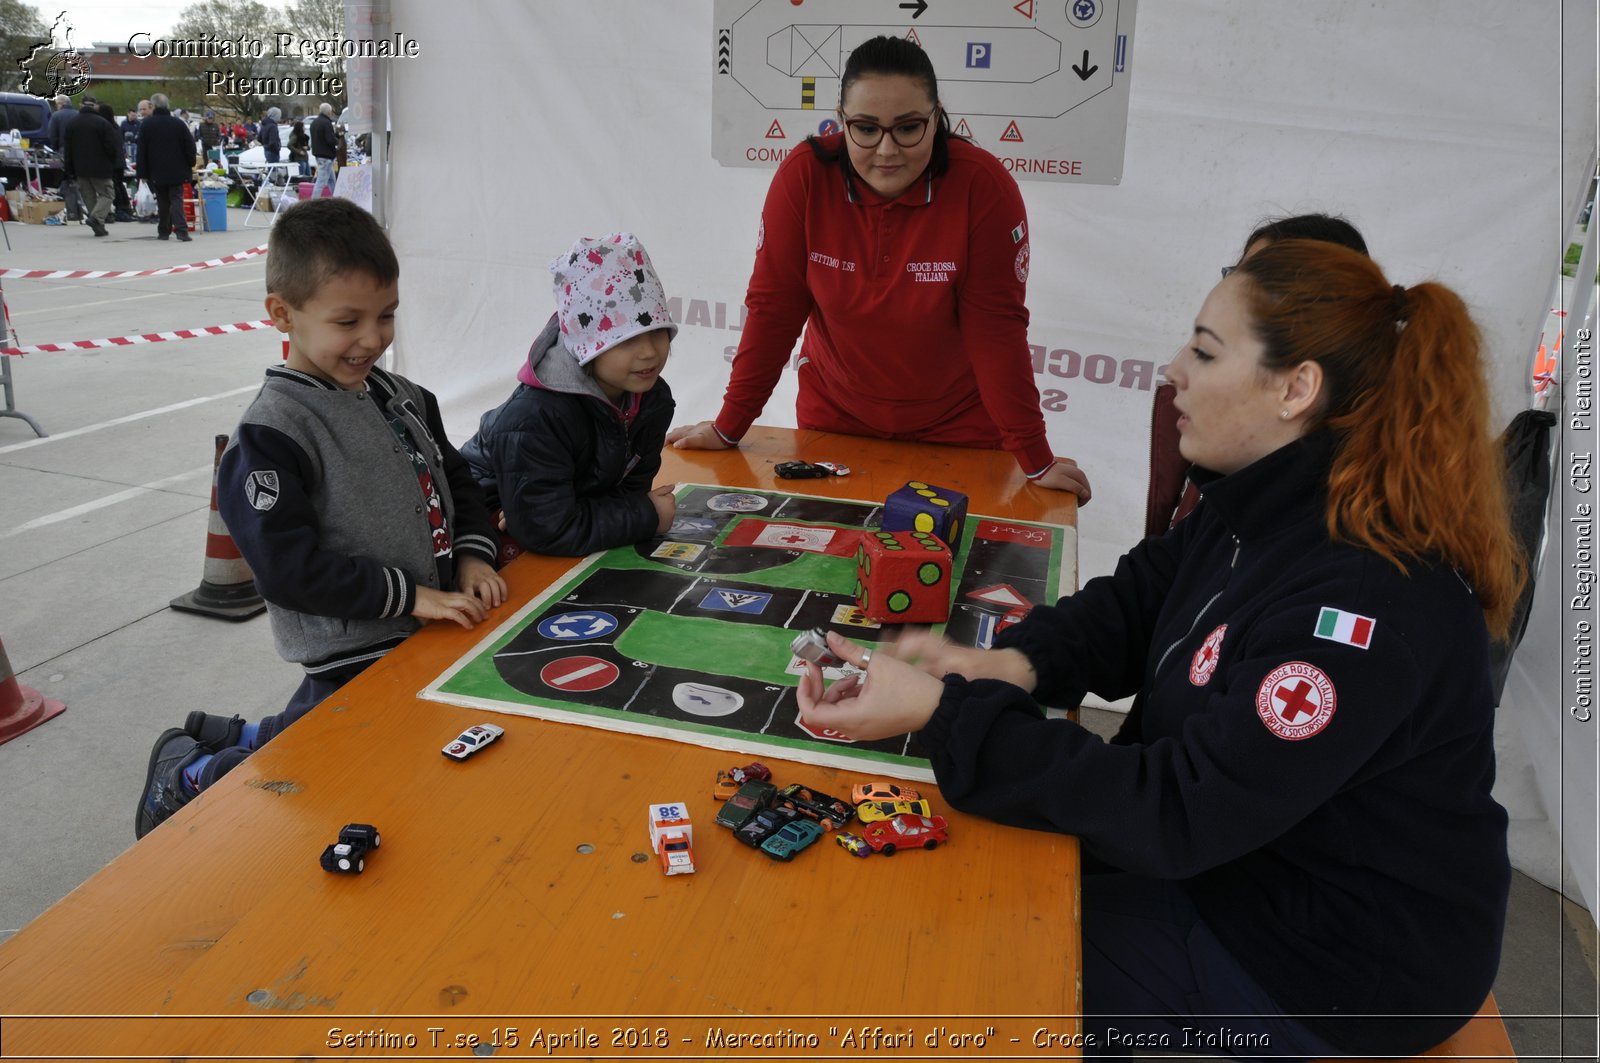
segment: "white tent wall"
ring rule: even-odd
[[[1434,277],[1458,289],[1487,334],[1499,425],[1526,405],[1529,367],[1582,167],[1593,149],[1595,8],[1584,0],[1331,0],[1313,5],[1251,0],[1141,0],[1129,63],[1132,83],[1124,179],[1117,187],[1022,181],[1032,232],[1030,337],[1055,452],[1075,457],[1091,476],[1096,498],[1080,515],[1080,576],[1106,573],[1142,527],[1150,399],[1157,372],[1188,334],[1195,310],[1250,229],[1264,217],[1315,210],[1344,214],[1364,231],[1374,256],[1400,284]],[[480,412],[500,402],[552,303],[545,264],[578,236],[627,228],[642,237],[684,318],[667,372],[684,423],[714,415],[725,383],[770,169],[722,168],[711,157],[712,3],[708,0],[435,4],[391,0],[389,26],[420,41],[419,57],[388,62],[391,171],[383,209],[402,259],[402,318],[394,364],[441,396],[452,438],[464,441]],[[1503,770],[1503,799],[1518,821],[1546,819],[1534,777],[1558,756],[1541,741]],[[760,421],[793,426],[793,374],[787,374]],[[1552,885],[1560,880],[1559,859],[1530,870]],[[967,1],[978,13],[1013,0]],[[944,102],[961,111],[954,85]]]

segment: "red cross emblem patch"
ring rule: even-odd
[[[1270,672],[1262,681],[1256,697],[1256,709],[1261,719],[1273,733],[1284,739],[1295,741],[1311,737],[1325,728],[1335,711],[1336,693],[1333,683],[1323,671],[1310,664],[1296,661],[1284,664]]]
[[[1216,669],[1220,656],[1220,648],[1228,626],[1224,623],[1213,630],[1193,656],[1189,673],[1189,681],[1197,687],[1206,685]]]

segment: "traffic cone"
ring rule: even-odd
[[[0,644],[0,744],[19,736],[62,713],[66,707],[62,702],[46,698],[36,690],[22,685],[17,681],[2,644]]]
[[[251,571],[239,552],[218,511],[216,489],[216,472],[229,437],[219,434],[215,439],[215,452],[206,553],[202,581],[197,589],[171,601],[172,608],[235,621],[248,619],[264,611],[266,606],[256,589]]]

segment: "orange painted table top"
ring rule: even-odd
[[[625,1059],[754,1056],[1063,1054],[1038,1047],[1040,1037],[1071,1041],[1080,1011],[1077,841],[1066,836],[1007,828],[951,810],[931,786],[934,807],[950,820],[950,843],[934,851],[854,860],[827,840],[787,865],[743,847],[713,822],[712,777],[733,755],[691,745],[419,700],[416,694],[487,634],[437,622],[422,630],[0,947],[0,1030],[6,1056],[397,1056],[556,1055]],[[1009,454],[757,427],[737,451],[665,453],[662,479],[879,500],[913,477],[967,492],[972,513],[1074,526],[1074,498],[1027,485]],[[697,874],[665,877],[650,852],[645,808],[654,801],[686,801],[693,815]],[[383,838],[361,875],[326,874],[317,858],[348,822],[376,824]],[[488,622],[496,625],[570,568],[574,561],[524,554],[504,570],[512,597]],[[463,764],[440,756],[440,746],[469,725],[491,719],[507,731],[497,744]],[[777,781],[804,780],[827,792],[847,792],[856,774],[768,759]],[[773,475],[774,463],[795,458],[848,463],[850,477],[788,482]]]

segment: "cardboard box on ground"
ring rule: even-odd
[[[47,217],[65,211],[65,201],[57,200],[47,201],[25,200],[20,191],[8,191],[6,195],[13,218],[24,223],[43,224]]]

